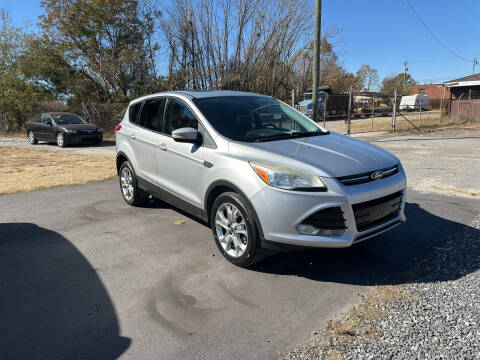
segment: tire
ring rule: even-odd
[[[28,139],[30,144],[34,145],[38,144],[38,140],[36,139],[35,138],[33,131],[29,131],[27,135]]]
[[[123,198],[126,203],[132,206],[139,206],[145,203],[148,196],[139,189],[138,184],[137,178],[132,166],[129,161],[125,161],[120,165],[119,176],[119,181],[121,193]]]
[[[66,147],[65,140],[63,133],[59,132],[56,136],[56,140],[57,146],[62,147]]]
[[[217,197],[212,207],[210,221],[214,239],[219,250],[226,259],[235,265],[242,267],[248,267],[260,261],[264,258],[264,252],[260,245],[260,238],[255,223],[255,218],[253,210],[246,200],[239,194],[232,192],[225,192]],[[228,217],[229,210],[230,208],[232,216]]]

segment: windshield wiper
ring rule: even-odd
[[[312,131],[310,132],[297,132],[278,134],[262,137],[258,138],[253,142],[263,142],[280,140],[297,138],[308,137],[323,135],[328,135],[329,131],[324,132],[322,131]]]

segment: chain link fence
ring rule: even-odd
[[[420,95],[414,105],[401,105],[401,97],[382,93],[381,92],[354,92],[347,94],[320,94],[319,99],[319,121],[327,129],[347,134],[369,132],[398,131],[405,131],[414,130],[419,131],[423,128],[427,128],[467,122],[480,122],[480,91],[468,91],[454,101],[447,99],[428,99]],[[304,106],[297,106],[298,110],[312,117],[312,110]]]

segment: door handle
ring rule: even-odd
[[[133,133],[132,133],[128,135],[132,138],[131,139],[135,140],[136,139],[136,135]]]
[[[163,143],[159,145],[159,148],[163,151],[167,151],[167,146]]]

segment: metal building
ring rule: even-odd
[[[449,108],[448,113],[451,119],[470,121],[480,121],[480,74],[476,74],[445,82],[443,85],[450,90]]]

